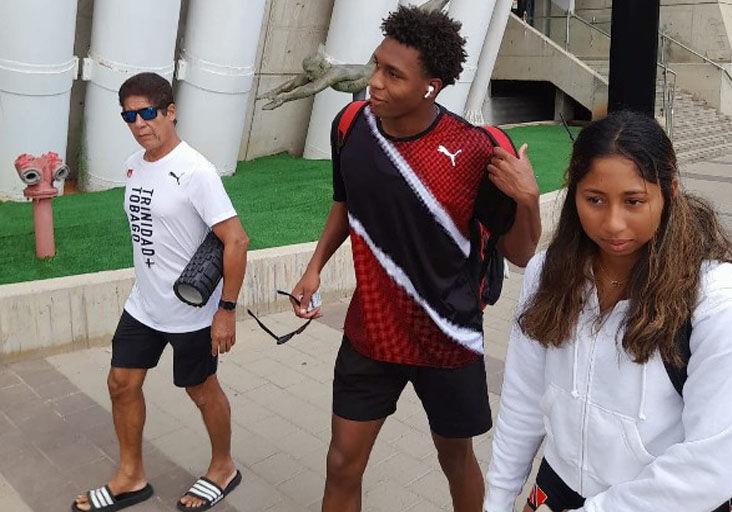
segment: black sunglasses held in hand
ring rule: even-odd
[[[151,106],[136,110],[122,111],[121,116],[126,123],[130,124],[134,123],[138,114],[144,121],[148,121],[152,120],[156,118],[159,108]]]
[[[294,336],[303,332],[307,326],[311,323],[312,319],[309,320],[296,330],[284,335],[280,336],[277,335],[266,326],[251,310],[247,309],[248,314],[253,317],[259,326],[268,334],[276,340],[278,345],[286,343]],[[280,290],[276,290],[277,294],[286,296],[293,300],[299,306],[301,303],[300,299],[287,292]]]

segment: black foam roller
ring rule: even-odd
[[[190,261],[174,284],[173,289],[178,299],[187,304],[196,307],[203,307],[208,301],[223,275],[223,244],[213,232],[209,233],[194,254]]]

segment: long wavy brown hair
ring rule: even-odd
[[[572,156],[565,178],[567,191],[557,228],[547,251],[537,291],[529,299],[518,321],[523,332],[543,345],[559,347],[569,340],[587,297],[589,282],[593,282],[592,261],[598,248],[582,229],[575,202],[578,184],[589,171],[594,160],[601,157],[620,156],[633,161],[643,179],[660,186],[664,202],[660,225],[654,236],[642,249],[642,254],[631,272],[626,293],[629,300],[622,345],[636,363],[645,363],[658,349],[665,360],[678,365],[682,362],[677,347],[677,334],[690,317],[697,301],[701,265],[704,260],[732,261],[732,246],[713,209],[708,203],[681,190],[673,195],[673,182],[678,176],[677,160],[671,142],[657,121],[644,115],[628,112],[618,112],[592,123],[582,130],[574,144]]]

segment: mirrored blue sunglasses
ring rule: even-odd
[[[121,111],[121,115],[124,121],[129,124],[134,123],[138,114],[144,121],[148,121],[152,120],[156,118],[159,108],[151,106],[140,109],[136,110]]]

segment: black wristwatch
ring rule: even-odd
[[[218,307],[221,309],[228,311],[234,311],[236,307],[237,303],[236,302],[226,301],[222,299],[222,300],[219,301]]]

